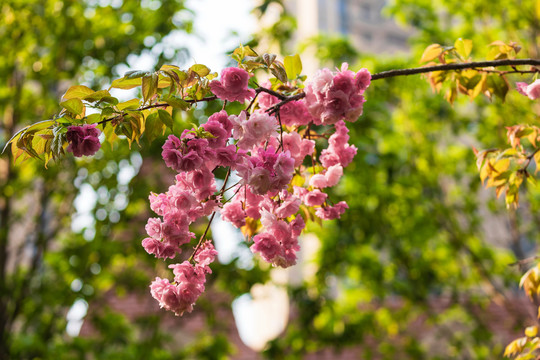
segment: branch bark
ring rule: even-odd
[[[380,73],[372,74],[371,80],[376,80],[386,78],[426,73],[437,71],[445,71],[469,69],[473,68],[490,67],[515,66],[522,65],[540,66],[540,59],[505,59],[503,60],[499,60],[475,62],[445,64],[415,68],[393,70],[385,71]],[[536,70],[540,72],[540,69]]]

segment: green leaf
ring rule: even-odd
[[[94,90],[82,85],[77,85],[69,88],[63,96],[62,98],[65,100],[74,99],[82,99],[94,93]]]
[[[286,56],[284,59],[284,66],[288,79],[293,80],[297,78],[301,73],[302,69],[302,63],[299,55],[295,54],[294,56]]]
[[[26,135],[30,135],[31,138],[35,133],[41,130],[46,129],[55,124],[55,120],[45,120],[26,127],[20,130],[10,138],[4,147],[2,153],[4,152],[10,143],[15,142],[15,146],[21,149],[25,150],[25,144],[26,138],[25,140]]]
[[[99,101],[103,98],[107,96],[110,97],[111,95],[108,90],[100,90],[82,98],[82,100],[86,101],[91,103]]]
[[[500,98],[504,102],[506,94],[508,93],[509,87],[505,79],[500,76],[496,74],[488,76],[487,81],[487,89],[493,94]]]
[[[210,73],[210,69],[204,65],[202,64],[195,64],[188,69],[196,73],[201,77],[205,77],[206,76]]]
[[[153,73],[149,76],[146,76],[142,78],[142,92],[143,98],[145,103],[149,101],[156,93],[158,87],[158,83],[159,77],[157,73]]]
[[[147,76],[148,76],[152,73],[145,71],[135,70],[133,71],[129,71],[124,74],[124,78],[129,80],[132,79],[141,78]]]
[[[163,129],[163,124],[161,120],[161,116],[156,112],[149,115],[146,119],[145,126],[145,137],[148,143],[149,144],[162,133]],[[158,111],[163,111],[162,109]]]
[[[438,44],[431,44],[424,51],[420,60],[420,63],[427,62],[436,59],[444,50],[442,46]]]
[[[84,104],[82,102],[79,98],[72,98],[70,99],[62,102],[59,104],[72,114],[79,115],[83,112],[84,108]]]
[[[179,108],[177,109],[185,110],[189,108],[189,103],[180,98],[175,96],[172,96],[165,99],[164,100],[165,102],[174,108]]]
[[[111,87],[112,88],[124,89],[125,90],[134,88],[138,86],[141,86],[142,80],[139,78],[132,79],[120,78],[121,79],[117,79],[112,82]]]
[[[136,109],[138,108],[140,104],[140,100],[135,98],[121,103],[117,104],[117,107],[120,111],[128,109]]]
[[[120,102],[119,101],[116,97],[108,96],[104,96],[101,100],[102,103],[107,103],[112,105],[116,105]]]
[[[160,69],[160,71],[177,70],[179,69],[179,67],[174,65],[162,65]]]
[[[164,124],[172,130],[173,130],[173,120],[171,116],[167,111],[160,109],[158,111],[159,118],[163,124]]]
[[[88,115],[86,118],[86,122],[91,124],[96,123],[102,120],[103,120],[103,118],[102,114],[98,113],[93,113],[95,114]]]
[[[466,40],[464,40],[460,38],[455,41],[455,42],[454,46],[457,53],[461,56],[463,60],[466,60],[469,56],[472,50],[473,45],[472,40],[464,39]]]

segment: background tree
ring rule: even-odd
[[[92,163],[76,162],[69,158],[44,170],[43,163],[29,162],[21,166],[14,166],[11,158],[5,156],[0,159],[0,187],[2,195],[0,205],[0,359],[49,358],[87,358],[91,352],[100,358],[155,357],[157,353],[173,356],[161,348],[163,341],[156,318],[150,316],[136,324],[112,313],[104,307],[94,315],[96,330],[93,339],[70,339],[66,334],[66,312],[75,302],[84,308],[89,301],[101,298],[113,287],[118,291],[146,286],[147,276],[140,272],[128,272],[139,263],[134,258],[134,237],[121,234],[127,223],[119,223],[120,216],[126,221],[137,215],[136,200],[147,196],[147,192],[133,192],[128,184],[141,163],[140,156],[130,155],[126,146],[120,146],[113,152],[104,152],[100,159]],[[0,32],[2,36],[0,68],[0,113],[2,117],[1,137],[4,144],[19,128],[40,119],[50,118],[56,111],[58,99],[72,83],[84,83],[92,87],[102,87],[115,75],[115,65],[126,63],[128,56],[150,51],[153,45],[174,29],[190,32],[192,17],[181,1],[111,2],[39,1],[4,1],[0,7]],[[89,205],[85,230],[70,231],[74,199]],[[182,61],[186,49],[170,49],[157,53],[157,63]],[[111,241],[113,237],[124,239]]]
[[[509,102],[476,98],[473,103],[464,96],[452,106],[441,98],[451,87],[443,87],[440,95],[430,93],[421,77],[406,77],[373,82],[369,90],[363,120],[351,127],[351,140],[359,149],[354,168],[347,171],[347,178],[337,191],[340,196],[350,200],[350,209],[341,220],[316,231],[322,240],[318,258],[319,269],[315,280],[289,291],[297,312],[285,335],[275,340],[266,352],[269,357],[287,355],[293,358],[308,351],[316,352],[328,347],[362,346],[365,358],[493,358],[499,356],[508,340],[493,331],[494,303],[504,309],[497,312],[506,313],[507,329],[536,321],[533,310],[527,320],[515,309],[518,299],[515,291],[519,272],[509,265],[531,251],[537,241],[536,222],[536,190],[528,188],[529,194],[519,210],[507,213],[500,201],[484,200],[471,147],[486,148],[506,144],[505,126],[534,122],[535,115],[516,91],[508,93]],[[386,11],[417,29],[413,42],[415,50],[410,58],[388,58],[366,55],[370,49],[363,49],[353,69],[366,66],[374,73],[390,69],[416,67],[427,44],[436,43],[452,46],[456,38],[473,39],[473,58],[489,57],[490,43],[500,39],[511,39],[522,45],[526,57],[536,57],[538,53],[538,5],[533,2],[509,4],[494,4],[483,1],[471,1],[466,4],[449,1],[436,2],[396,1]],[[333,48],[345,51],[319,52],[320,60],[331,66],[351,53],[347,46],[336,46],[344,40],[337,40]],[[490,228],[503,222],[511,235],[496,245],[487,236]],[[414,332],[420,321],[425,327],[422,331]],[[327,45],[328,37],[321,40]]]
[[[494,301],[510,306],[512,291],[508,287],[516,283],[507,266],[515,258],[507,251],[497,249],[483,240],[482,217],[477,212],[487,207],[477,202],[478,185],[470,143],[502,143],[504,130],[494,133],[493,128],[503,129],[515,114],[532,117],[523,107],[504,107],[496,103],[484,109],[485,102],[479,99],[456,113],[437,96],[428,95],[426,83],[416,78],[398,78],[373,84],[362,121],[355,124],[353,141],[360,150],[353,169],[336,194],[350,199],[351,209],[343,220],[316,230],[321,237],[317,276],[289,290],[295,307],[293,320],[286,333],[270,345],[266,353],[270,358],[295,357],[329,348],[341,349],[345,346],[361,346],[367,357],[462,357],[489,358],[500,354],[506,341],[493,337],[484,309]],[[62,335],[65,322],[61,315],[77,298],[98,305],[108,291],[117,294],[132,288],[146,288],[147,275],[136,254],[139,248],[136,230],[145,219],[146,194],[164,187],[154,178],[150,184],[140,177],[127,184],[142,165],[141,173],[163,171],[159,166],[140,162],[159,150],[159,140],[151,147],[143,147],[142,154],[129,157],[125,147],[102,151],[98,160],[84,165],[84,169],[61,176],[55,165],[49,165],[50,184],[43,189],[34,227],[38,236],[28,238],[35,253],[23,267],[7,272],[4,288],[14,294],[15,302],[5,296],[6,312],[24,331],[7,339],[10,353],[20,357],[94,356],[99,357],[171,357],[173,352],[163,350],[164,339],[158,329],[159,318],[150,315],[138,328],[117,314],[103,310],[92,314],[93,325],[105,338],[95,336],[66,342]],[[396,5],[413,14],[414,24],[427,24],[420,36],[429,36],[427,43],[453,44],[452,31],[440,24],[468,23],[485,17],[489,27],[474,29],[485,36],[476,38],[464,27],[462,36],[474,38],[475,50],[483,48],[495,23],[504,21],[512,35],[493,38],[521,38],[522,23],[518,11],[502,17],[478,12],[490,8],[479,0],[465,6],[443,1],[444,8],[435,8],[429,3],[404,2]],[[67,217],[74,194],[71,184],[76,173],[74,187],[92,186],[97,192],[97,201],[90,211],[94,219],[81,234],[55,234],[55,223],[50,221],[49,196],[64,196]],[[216,317],[220,307],[204,298],[200,305],[213,336],[204,338],[194,346],[187,346],[180,355],[214,358],[231,351],[221,333],[227,331]],[[267,280],[265,272],[239,270],[234,263],[215,268],[214,287],[228,290],[233,295],[245,294],[255,283]],[[373,72],[414,66],[409,59],[385,60],[364,56],[359,60]],[[15,175],[8,175],[5,225],[12,216],[14,189],[27,191],[23,183],[15,185]],[[514,250],[519,258],[523,225],[512,217]],[[414,331],[418,321],[427,317],[429,338]],[[65,241],[43,258],[52,235]],[[190,114],[199,120],[216,110],[209,105]],[[335,58],[350,56],[351,48],[339,40],[335,49],[345,49],[346,55],[336,51]],[[66,175],[65,194],[55,190]],[[36,171],[21,167],[31,179]],[[56,296],[69,287],[74,291],[64,296]],[[39,294],[38,299],[27,298],[28,291]],[[281,31],[277,39],[285,39],[288,32]],[[227,110],[233,113],[239,109],[230,104]],[[538,30],[533,18],[529,29]],[[30,101],[19,112],[32,107]],[[332,60],[328,52],[323,60]],[[31,182],[31,188],[41,189]]]

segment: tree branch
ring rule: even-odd
[[[479,71],[492,71],[494,70],[479,69],[483,67],[495,67],[510,66],[514,67],[518,65],[540,66],[540,59],[505,59],[503,60],[499,60],[475,62],[445,64],[415,68],[400,69],[392,70],[376,73],[371,75],[371,81],[375,80],[400,76],[405,76],[440,71],[447,71],[469,69],[473,69]],[[299,100],[305,97],[305,93],[301,93],[291,96],[283,96],[279,97],[281,101],[266,110],[270,114],[274,114],[279,111],[280,107],[291,101]],[[540,68],[534,68],[522,71],[515,69],[504,73],[533,73],[540,72]],[[272,92],[258,88],[257,91],[263,91],[271,94],[275,96]]]
[[[460,63],[444,64],[432,66],[428,66],[417,68],[402,69],[385,71],[380,73],[372,74],[371,80],[376,80],[386,78],[426,73],[437,71],[443,71],[458,70],[485,67],[493,67],[510,66],[523,65],[540,66],[540,60],[536,59],[506,59],[502,60],[498,60],[476,62]]]
[[[149,109],[154,108],[162,107],[165,108],[169,106],[172,106],[167,103],[155,103],[157,104],[148,105],[134,110],[136,111],[140,111]],[[190,104],[192,104],[200,102],[212,101],[217,99],[217,96],[213,96],[207,97],[199,100],[195,99],[183,100],[186,102]],[[99,125],[118,119],[124,116],[129,115],[127,113],[123,112],[113,117],[102,120],[96,123]]]

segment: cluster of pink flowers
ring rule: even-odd
[[[95,154],[99,150],[101,145],[99,139],[100,131],[96,128],[96,124],[85,124],[82,126],[69,126],[66,134],[66,138],[69,144],[66,151],[72,152],[75,157],[90,156]]]
[[[330,70],[326,69],[319,70],[312,81],[308,83],[305,90],[306,96],[306,104],[309,111],[315,119],[315,124],[320,123],[326,125],[333,124],[340,120],[345,120],[354,122],[362,113],[365,100],[363,94],[369,85],[371,80],[371,75],[366,69],[362,69],[356,74],[348,69],[348,65],[344,63],[339,73],[333,74]]]
[[[157,277],[150,286],[152,295],[159,303],[160,307],[172,311],[177,315],[182,315],[185,311],[191,312],[195,302],[205,289],[206,273],[211,273],[211,269],[208,265],[213,262],[217,253],[211,243],[207,241],[199,249],[194,257],[195,261],[195,266],[188,261],[178,264],[170,265],[169,268],[173,269],[174,278],[174,282],[170,283],[168,279],[164,279]]]
[[[222,219],[253,234],[251,251],[275,266],[287,267],[296,264],[299,247],[298,237],[306,226],[301,206],[314,208],[315,215],[325,220],[339,218],[349,206],[343,201],[333,204],[325,190],[337,185],[343,174],[343,168],[350,164],[357,151],[356,147],[348,143],[349,137],[344,120],[353,121],[361,114],[364,100],[363,94],[370,81],[369,71],[363,69],[355,74],[344,65],[336,74],[324,69],[306,87],[306,99],[288,102],[281,107],[274,117],[268,111],[280,101],[277,97],[261,91],[254,108],[236,115],[229,115],[223,110],[210,116],[207,122],[197,129],[185,130],[179,138],[171,134],[163,146],[162,156],[167,166],[178,172],[175,183],[165,194],[151,194],[150,199],[151,208],[160,218],[150,218],[146,227],[149,237],[142,241],[147,252],[159,258],[174,258],[182,252],[181,248],[196,236],[188,230],[190,225],[199,218],[220,211]],[[194,302],[204,290],[205,275],[211,272],[209,266],[217,253],[208,241],[196,250],[192,263],[188,261],[172,265],[174,281],[158,278],[151,284],[151,292],[161,306],[178,314],[192,310]],[[213,81],[209,87],[217,97],[224,100],[245,102],[255,96],[254,90],[248,88],[249,73],[236,67],[223,70],[221,81]],[[231,198],[225,199],[225,184],[218,193],[213,172],[217,167],[224,167],[236,172],[240,180],[231,190],[235,193]],[[327,147],[317,157],[315,139],[327,137],[330,131]],[[314,127],[322,124],[325,134],[320,134]]]
[[[231,67],[223,70],[221,76],[221,80],[213,80],[210,84],[210,89],[218,98],[222,100],[243,102],[254,97],[256,92],[252,89],[248,89],[248,85],[250,74],[244,70],[239,68]]]

